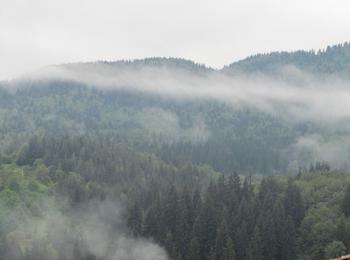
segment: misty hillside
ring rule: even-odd
[[[204,65],[193,62],[193,61],[180,58],[164,58],[152,57],[154,58],[149,58],[134,60],[109,61],[105,61],[81,63],[75,63],[60,65],[57,67],[62,67],[68,70],[73,70],[84,71],[93,69],[97,69],[97,72],[103,72],[102,68],[107,67],[112,70],[116,73],[122,72],[126,70],[134,70],[134,72],[139,72],[146,69],[170,70],[175,71],[188,72],[193,73],[204,74],[214,70]]]
[[[130,61],[76,63],[50,66],[31,74],[0,84],[0,259],[11,260],[216,260],[254,259],[269,260],[304,260],[329,259],[350,251],[350,105],[349,79],[345,76],[350,65],[349,44],[342,44],[317,52],[275,53],[253,56],[218,70],[184,59],[170,58],[152,58]]]
[[[59,135],[71,134],[75,135],[100,133],[145,152],[153,153],[167,162],[178,164],[184,161],[212,166],[215,170],[226,172],[239,171],[246,174],[259,173],[267,174],[288,172],[295,173],[301,168],[306,168],[318,161],[325,162],[338,169],[348,169],[350,158],[348,154],[349,144],[350,115],[344,107],[349,101],[343,88],[349,83],[345,80],[321,81],[313,76],[307,76],[309,71],[332,72],[344,72],[350,60],[348,43],[331,47],[317,53],[312,52],[276,53],[255,56],[231,65],[223,70],[239,68],[261,73],[274,68],[281,68],[285,65],[295,65],[303,74],[291,72],[288,77],[303,77],[305,82],[302,90],[298,85],[267,74],[263,77],[250,78],[236,72],[231,76],[184,59],[164,58],[151,58],[143,60],[70,64],[49,67],[32,76],[5,83],[0,93],[1,149],[15,150],[32,135],[52,134]],[[324,106],[324,100],[337,103],[330,108]]]
[[[164,1],[114,0],[0,0],[0,260],[344,260],[350,258],[350,1],[312,1],[294,0],[280,1],[240,0],[198,1],[176,0]]]

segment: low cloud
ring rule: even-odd
[[[193,122],[191,126],[185,127],[181,127],[178,116],[172,111],[159,108],[155,107],[148,107],[141,110],[137,113],[133,119],[140,124],[143,130],[145,130],[152,135],[161,138],[166,142],[171,143],[181,141],[191,141],[193,144],[206,142],[210,136],[210,132],[203,118],[199,116],[193,116]]]
[[[209,99],[218,100],[239,107],[252,107],[268,113],[295,120],[323,122],[333,122],[350,119],[350,96],[349,81],[335,76],[330,76],[326,78],[305,73],[292,66],[281,67],[280,76],[277,80],[271,76],[261,75],[250,76],[246,75],[228,75],[218,71],[208,70],[201,73],[195,73],[191,71],[178,68],[168,68],[164,66],[153,66],[133,67],[132,63],[127,65],[122,63],[83,63],[49,67],[35,74],[30,75],[29,80],[51,80],[56,79],[73,81],[106,90],[122,89],[159,94],[178,99]]]
[[[78,257],[85,257],[94,256],[98,259],[115,260],[168,260],[167,252],[159,246],[151,241],[141,238],[132,237],[129,233],[126,226],[123,207],[115,200],[97,201],[92,201],[87,205],[79,208],[63,206],[59,207],[62,203],[52,199],[46,199],[42,203],[43,207],[40,216],[26,215],[22,215],[23,222],[13,231],[6,236],[5,247],[5,255],[6,259],[20,259],[23,254],[27,256],[42,257],[46,259],[75,259]]]
[[[350,148],[350,142],[346,136],[337,136],[329,138],[325,138],[318,134],[310,135],[299,137],[296,143],[292,147],[295,159],[301,167],[306,167],[310,166],[310,163],[314,163],[317,161],[325,161],[330,163],[332,167],[337,168],[344,169],[349,168]]]

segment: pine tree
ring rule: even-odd
[[[235,251],[233,241],[229,236],[226,240],[225,247],[223,253],[223,260],[235,260]]]
[[[201,260],[201,250],[200,243],[198,237],[196,233],[193,233],[192,236],[192,238],[190,242],[188,256],[190,256],[186,259],[195,260]]]
[[[289,215],[287,218],[283,220],[283,227],[280,234],[279,241],[280,246],[279,250],[278,259],[285,260],[292,260],[296,258],[296,249],[295,251],[296,245],[296,234],[295,225],[293,220]]]
[[[142,210],[141,209],[137,201],[129,212],[129,215],[127,220],[128,224],[132,231],[134,236],[138,236],[142,234],[143,228]]]
[[[188,255],[188,250],[191,238],[191,232],[190,232],[192,228],[191,223],[190,224],[192,216],[191,215],[191,211],[190,207],[192,207],[191,198],[187,189],[185,189],[182,194],[179,202],[178,207],[176,222],[176,226],[175,231],[174,238],[176,246],[179,252],[181,252],[181,255],[184,256]]]
[[[245,259],[246,257],[246,252],[248,248],[249,242],[249,237],[247,225],[246,221],[243,219],[240,225],[237,229],[237,231],[235,234],[235,246],[237,259]]]
[[[215,246],[216,254],[216,258],[214,259],[218,260],[223,259],[224,253],[226,247],[226,243],[229,237],[228,231],[228,227],[225,219],[223,219],[220,225],[217,230],[216,237]]]
[[[350,185],[348,185],[345,191],[345,193],[342,203],[342,210],[346,217],[349,217],[350,215]]]
[[[267,260],[274,259],[275,259],[277,253],[278,247],[278,243],[276,235],[276,228],[275,226],[273,214],[269,211],[267,211],[263,216],[261,220],[257,222],[261,224],[259,230],[261,231],[262,245],[261,244],[263,251],[263,259]]]
[[[250,260],[263,260],[263,256],[262,239],[260,231],[258,227],[255,227],[255,229],[252,237],[249,244],[247,252],[247,259]]]
[[[298,187],[293,183],[291,179],[289,179],[287,188],[284,201],[286,216],[291,216],[297,227],[299,226],[305,214],[305,211],[301,193]]]

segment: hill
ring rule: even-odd
[[[335,74],[333,73],[344,75],[348,74],[350,70],[350,43],[345,43],[332,46],[328,46],[326,49],[317,51],[303,51],[303,50],[291,52],[275,52],[264,54],[260,54],[252,56],[224,67],[222,71],[230,73],[270,73],[272,74],[277,73],[284,67],[289,66],[293,66],[306,73],[321,74]]]

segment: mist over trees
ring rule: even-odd
[[[35,76],[4,83],[0,93],[1,104],[2,142],[8,146],[20,141],[21,135],[25,141],[31,132],[48,132],[54,134],[79,134],[99,131],[112,135],[120,141],[160,156],[166,161],[174,163],[181,158],[187,158],[195,163],[208,164],[217,170],[228,172],[235,170],[240,172],[281,173],[288,171],[297,172],[299,167],[307,167],[317,161],[326,161],[336,168],[346,169],[350,165],[348,156],[350,115],[346,73],[349,48],[348,43],[328,48],[322,52],[271,53],[261,61],[260,55],[233,64],[219,71],[182,59],[151,58],[143,60],[73,64],[56,66]],[[273,75],[263,71],[270,66],[275,66]],[[255,64],[253,72],[245,68],[245,63]],[[319,66],[329,67],[329,71],[318,70]],[[16,141],[5,135],[16,135]],[[231,76],[225,76],[232,66]],[[247,73],[252,76],[239,76]],[[311,68],[305,69],[302,64]],[[241,72],[235,71],[238,66]]]
[[[4,259],[79,259],[83,260],[146,259],[226,260],[241,259],[328,259],[350,252],[350,169],[349,140],[350,113],[347,106],[349,94],[350,45],[346,43],[315,52],[273,53],[253,56],[217,70],[184,59],[162,58],[149,58],[144,60],[69,64],[54,66],[43,72],[8,82],[0,82],[0,257]]]

